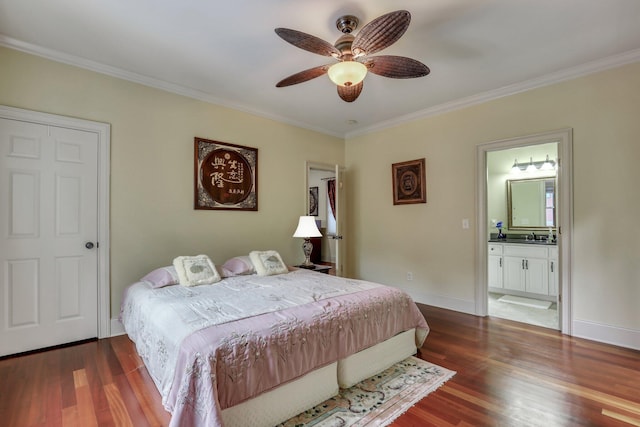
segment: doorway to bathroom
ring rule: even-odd
[[[478,276],[476,292],[476,312],[480,315],[488,315],[570,332],[570,257],[572,224],[571,167],[571,129],[492,142],[477,146],[478,176],[478,249]]]
[[[488,253],[488,315],[559,330],[557,275],[557,233],[555,216],[556,186],[557,142],[552,142],[487,152],[487,215],[489,219]]]

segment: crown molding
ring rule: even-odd
[[[414,121],[454,111],[523,92],[640,61],[640,49],[629,51],[549,74],[533,79],[441,104],[392,119],[381,122],[343,134],[284,117],[231,102],[225,99],[218,98],[208,93],[121,69],[21,41],[0,34],[0,45],[5,47],[73,66],[187,97],[239,111],[278,122],[348,140],[354,137],[372,133]]]
[[[161,80],[107,65],[94,61],[85,59],[11,38],[0,34],[0,45],[15,50],[41,57],[57,62],[73,66],[157,89],[242,112],[267,119],[343,139],[345,134],[338,133],[306,123],[293,120],[286,117],[248,107],[244,105],[233,103],[225,99],[218,98],[206,92]]]
[[[640,48],[597,60],[578,66],[562,70],[522,82],[509,85],[493,90],[488,91],[468,97],[462,98],[402,116],[345,134],[346,139],[371,133],[398,126],[410,122],[442,114],[505,97],[584,76],[640,61]]]

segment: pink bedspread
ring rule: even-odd
[[[408,329],[417,328],[416,345],[421,346],[428,332],[427,323],[410,297],[396,288],[381,287],[375,289],[322,300],[276,312],[268,313],[203,329],[192,334],[182,342],[172,386],[165,406],[172,412],[171,426],[198,427],[222,427],[221,410],[234,405],[319,368],[374,345]]]

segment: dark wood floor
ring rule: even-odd
[[[457,375],[394,422],[393,427],[430,426],[640,426],[640,352],[565,336],[556,331],[493,318],[482,318],[420,305],[432,330],[419,354],[421,358],[456,371]],[[162,407],[159,395],[128,338],[121,336],[48,351],[0,360],[0,426],[167,426],[169,417]]]

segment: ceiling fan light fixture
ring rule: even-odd
[[[328,70],[328,75],[331,81],[337,85],[347,87],[358,84],[363,81],[367,73],[367,67],[362,63],[355,61],[344,61],[332,65]]]
[[[368,23],[353,36],[353,31],[358,27],[358,18],[352,15],[341,16],[336,22],[336,27],[343,33],[334,45],[315,36],[296,30],[280,27],[275,29],[276,34],[285,41],[299,48],[315,54],[334,58],[340,62],[318,66],[298,72],[278,82],[275,87],[284,87],[305,82],[326,74],[337,87],[338,96],[345,102],[354,102],[363,90],[363,81],[369,71],[379,76],[397,79],[406,79],[427,76],[430,72],[429,68],[419,61],[407,57],[392,55],[369,56],[390,46],[400,39],[407,29],[412,16],[407,10],[397,10],[378,17]]]

